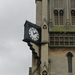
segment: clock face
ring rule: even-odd
[[[29,28],[29,35],[32,40],[37,41],[38,41],[39,37],[39,33],[34,27],[30,27],[32,28]]]

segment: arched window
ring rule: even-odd
[[[74,25],[75,25],[75,0],[70,0],[71,6],[71,24]]]
[[[64,22],[63,18],[64,20],[64,9],[63,11],[64,7],[64,0],[54,0],[54,25],[65,25],[63,24]]]
[[[63,21],[64,17],[63,19],[64,13],[64,11],[62,10],[57,10],[59,9],[55,10],[54,11],[54,17],[55,25],[63,25]]]
[[[70,52],[67,53],[68,61],[68,72],[71,73],[72,73],[72,60],[73,54]]]
[[[58,10],[54,10],[54,15],[55,25],[56,25],[60,24],[58,22]]]
[[[60,17],[60,25],[63,25],[63,19],[64,11],[62,10],[59,11]]]
[[[71,10],[71,19],[72,25],[75,25],[75,10]]]

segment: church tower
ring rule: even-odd
[[[34,26],[38,26],[40,27],[37,29],[41,30],[38,32],[41,34],[36,36],[40,36],[40,43],[31,41],[28,39],[25,40],[25,37],[24,40],[24,41],[28,43],[28,45],[32,51],[32,67],[29,68],[29,75],[75,75],[75,0],[38,0],[34,1],[36,2],[36,25],[34,23]],[[25,24],[31,24],[27,22],[26,22]],[[31,32],[29,32],[31,38]],[[35,31],[34,33],[36,34]],[[34,39],[33,37],[32,39]]]

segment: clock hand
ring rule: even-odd
[[[33,33],[34,36],[36,33]]]
[[[34,34],[34,35],[38,33],[36,32],[32,34]]]

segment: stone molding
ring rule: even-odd
[[[41,0],[35,0],[38,1],[43,1]]]

